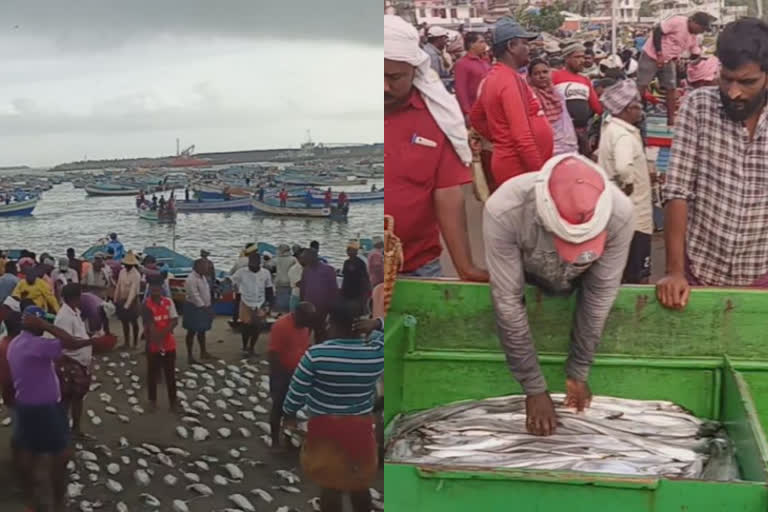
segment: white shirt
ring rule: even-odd
[[[84,279],[84,284],[88,286],[103,288],[107,288],[113,285],[112,272],[105,264],[100,270],[96,270],[92,265],[87,272]]]
[[[54,321],[54,325],[62,329],[75,338],[80,339],[89,339],[85,324],[80,315],[80,311],[72,309],[68,304],[63,303]],[[83,366],[89,366],[92,358],[92,346],[87,346],[76,350],[71,350],[63,349],[63,354],[75,360]]]
[[[260,268],[256,273],[246,267],[239,270],[233,275],[232,280],[241,295],[241,301],[251,308],[259,308],[263,306],[266,300],[266,288],[273,288],[271,273],[264,268]]]
[[[297,262],[288,270],[288,275],[290,284],[292,291],[292,295],[296,297],[300,297],[300,289],[298,284],[301,280],[303,272],[303,266]]]
[[[63,283],[79,283],[79,277],[77,273],[74,269],[69,268],[64,271],[57,269],[53,270],[51,274],[51,279],[54,281],[59,281],[59,280]]]
[[[196,272],[192,271],[185,280],[185,288],[186,300],[198,308],[207,307],[211,306],[211,300],[210,287],[207,280]]]
[[[638,128],[616,117],[608,116],[604,121],[598,151],[598,163],[605,171],[609,178],[621,188],[629,184],[633,184],[633,193],[629,196],[633,203],[635,214],[635,221],[634,230],[640,232],[648,234],[653,234],[653,225],[651,187],[650,178],[645,151]]]

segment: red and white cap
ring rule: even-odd
[[[561,258],[568,263],[576,263],[593,261],[602,255],[607,237],[606,227],[611,215],[612,203],[611,189],[604,171],[592,161],[578,154],[570,153],[551,158],[540,171],[536,184],[536,202],[537,212],[545,227],[553,233],[555,246]]]

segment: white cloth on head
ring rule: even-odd
[[[581,155],[574,153],[567,153],[550,158],[537,174],[535,186],[536,204],[536,210],[544,226],[558,238],[567,242],[575,244],[583,243],[594,238],[605,230],[611,216],[612,206],[612,195],[607,177],[604,171],[592,161]],[[600,174],[603,179],[605,186],[595,207],[594,214],[588,221],[581,224],[572,224],[561,217],[549,189],[549,180],[553,170],[565,158],[577,158]]]
[[[415,28],[400,17],[393,15],[384,15],[384,59],[408,63],[415,68],[413,84],[420,92],[432,117],[451,143],[460,159],[468,166],[472,161],[472,154],[468,144],[468,134],[460,107],[456,98],[447,91],[440,78],[431,68],[428,54],[419,47],[419,35]]]

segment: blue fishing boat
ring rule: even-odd
[[[308,207],[304,204],[295,202],[287,202],[285,206],[281,206],[278,200],[268,198],[263,201],[257,199],[253,199],[252,203],[254,210],[257,214],[280,216],[322,218],[330,218],[336,220],[342,220],[347,218],[348,209],[340,209],[336,207],[327,208],[325,207]]]
[[[93,184],[84,186],[87,195],[92,196],[138,196],[142,189],[136,187],[104,183],[102,184]]]
[[[227,200],[222,198],[210,200],[204,199],[185,201],[178,201],[176,205],[177,212],[187,213],[210,212],[243,211],[248,211],[252,210],[251,197],[234,198]]]
[[[32,198],[19,201],[14,201],[7,203],[0,203],[0,216],[4,217],[9,216],[26,216],[31,215],[39,200],[39,197],[32,197]]]
[[[384,200],[384,191],[382,188],[381,190],[365,192],[346,192],[348,202],[352,203],[357,202],[375,202]],[[312,200],[311,204],[316,205],[324,205],[325,201],[325,191],[321,189],[311,188]],[[299,201],[304,201],[306,193],[306,191],[303,192],[289,193],[289,198]],[[337,204],[339,192],[332,192],[332,203]]]
[[[137,208],[137,213],[140,218],[154,222],[157,222],[163,224],[175,224],[177,213],[175,209],[152,209],[145,205],[141,207]]]

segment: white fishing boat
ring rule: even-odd
[[[280,216],[306,217],[325,218],[331,217],[333,208],[308,208],[297,203],[288,203],[282,207],[278,201],[268,199],[263,202],[253,198],[252,205],[255,211],[262,214]]]
[[[164,209],[161,211],[158,209],[153,209],[146,207],[139,207],[137,210],[138,216],[143,219],[164,224],[171,224],[175,223],[177,214],[176,210],[168,209]]]

